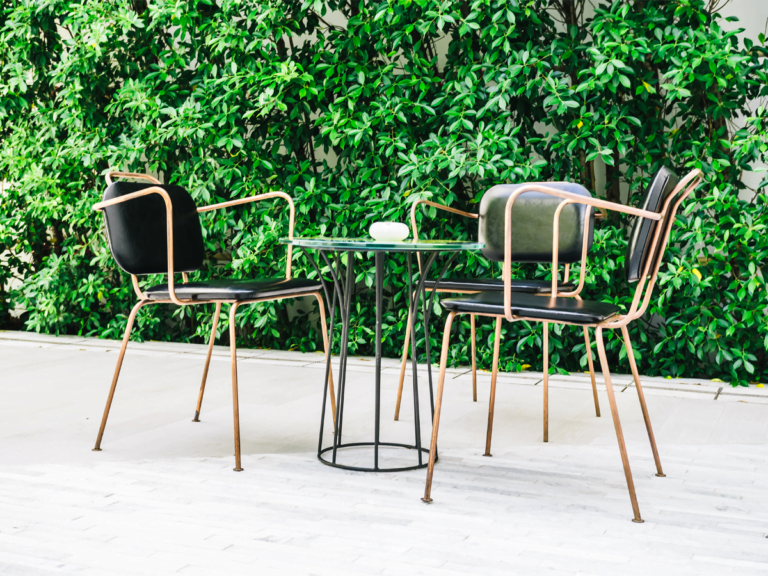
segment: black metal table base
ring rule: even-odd
[[[327,460],[322,456],[327,452],[334,450],[334,446],[329,446],[318,452],[318,459],[326,465],[342,469],[355,471],[390,472],[397,472],[415,470],[428,467],[428,458],[423,463],[411,466],[392,468],[384,468],[374,467],[374,468],[354,466],[331,462]],[[352,448],[364,446],[406,448],[404,449],[415,450],[415,446],[406,444],[387,442],[380,442],[377,444],[370,442],[362,442],[346,443],[335,446],[338,451],[347,448]],[[430,451],[426,448],[421,448],[421,451],[428,456]]]
[[[384,260],[384,251],[374,251],[375,265],[376,319],[375,374],[375,428],[373,442],[342,443],[346,381],[347,351],[351,318],[351,305],[354,288],[354,251],[345,251],[347,258],[345,277],[342,282],[342,260],[338,251],[333,255],[335,267],[330,261],[324,250],[317,250],[328,267],[334,289],[331,296],[319,266],[305,248],[308,258],[323,285],[326,299],[330,306],[329,350],[333,348],[335,314],[337,302],[341,319],[341,327],[339,367],[337,382],[337,405],[332,446],[323,447],[323,441],[332,355],[329,354],[326,369],[317,458],[326,465],[348,470],[374,472],[395,472],[420,469],[428,465],[429,448],[422,448],[418,385],[415,328],[418,303],[421,296],[426,347],[431,414],[434,418],[434,408],[429,331],[429,319],[436,291],[432,288],[432,300],[428,303],[424,288],[428,273],[438,252],[429,252],[416,290],[412,286],[412,272],[411,253],[407,251],[408,289],[408,300],[411,322],[411,349],[413,380],[414,418],[414,445],[380,441],[381,356]],[[384,469],[379,466],[379,447],[400,448],[416,451],[417,465]],[[373,446],[374,467],[350,466],[337,462],[337,452],[343,448]],[[440,281],[453,260],[455,253],[449,258],[438,277],[435,287]],[[328,459],[324,456],[330,452],[332,456]]]

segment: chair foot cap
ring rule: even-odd
[[[658,473],[656,474],[655,475],[655,476],[660,477],[666,477],[666,475],[662,473]]]
[[[195,422],[199,422],[199,411],[196,410],[195,413],[194,417],[192,421]]]
[[[96,447],[91,450],[93,451],[102,451],[102,449],[98,447]]]
[[[633,519],[632,522],[635,523],[644,523],[644,520],[642,519]]]
[[[425,498],[420,499],[424,502],[428,504],[433,502],[433,500],[432,499],[428,497],[423,497]]]
[[[243,471],[243,468],[240,467],[232,469],[237,472],[239,472]]]
[[[481,456],[488,457],[492,457],[492,454],[490,453],[485,453]]]

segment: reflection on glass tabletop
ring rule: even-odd
[[[484,243],[460,240],[414,240],[392,241],[381,241],[370,238],[337,238],[315,237],[296,237],[292,239],[286,238],[279,239],[281,243],[299,247],[336,250],[401,252],[416,251],[449,251],[480,250],[486,247]]]

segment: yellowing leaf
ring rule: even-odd
[[[755,385],[757,386],[755,387],[760,388],[764,388],[764,385],[761,383],[759,383]]]
[[[531,368],[531,366],[527,364],[525,364],[521,366],[521,370],[523,370]]]
[[[653,89],[652,88],[647,82],[643,81],[643,86],[645,87],[646,91],[650,93]]]
[[[692,268],[692,273],[697,277],[699,282],[702,280],[702,274],[697,270],[699,269],[694,268],[693,270]]]
[[[583,126],[583,122],[581,121],[580,120],[577,126],[580,130]]]

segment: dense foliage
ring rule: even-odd
[[[106,170],[151,171],[190,190],[200,205],[282,188],[296,199],[298,235],[364,236],[373,220],[404,220],[414,198],[426,198],[472,212],[484,191],[496,183],[554,179],[577,181],[610,200],[632,204],[657,167],[702,168],[708,179],[680,215],[650,312],[631,329],[643,373],[720,378],[735,383],[768,379],[766,181],[748,190],[742,177],[766,160],[768,127],[765,38],[741,44],[710,0],[616,0],[585,14],[586,0],[53,0],[42,2],[0,0],[0,182],[0,318],[12,327],[11,310],[21,309],[25,329],[119,338],[134,297],[129,278],[115,267],[101,232],[101,217],[89,208],[102,195]],[[275,241],[287,232],[284,204],[268,202],[202,215],[209,258],[197,277],[281,275],[286,250]],[[245,344],[265,347],[317,349],[320,341],[302,308],[278,303],[242,309],[238,319]],[[633,289],[622,276],[627,221],[614,216],[598,225],[589,264],[587,295],[628,305]],[[138,338],[206,340],[212,307],[144,307],[138,321]],[[522,322],[504,325],[502,358],[504,369],[541,368],[541,327]],[[404,334],[404,260],[390,257],[387,292],[397,304],[385,318],[385,355],[398,355]],[[354,345],[361,354],[372,351],[372,259],[360,254]],[[580,330],[560,326],[550,340],[557,370],[583,370],[587,361]],[[430,237],[471,238],[475,223],[425,209],[421,227]],[[456,265],[455,275],[499,274],[499,267],[468,253]],[[451,360],[468,362],[468,322],[461,321]],[[481,364],[490,365],[491,323],[479,321]],[[609,353],[627,369],[619,340],[610,334]],[[311,274],[304,253],[296,252],[295,275]],[[548,277],[548,267],[520,266],[516,273]]]

